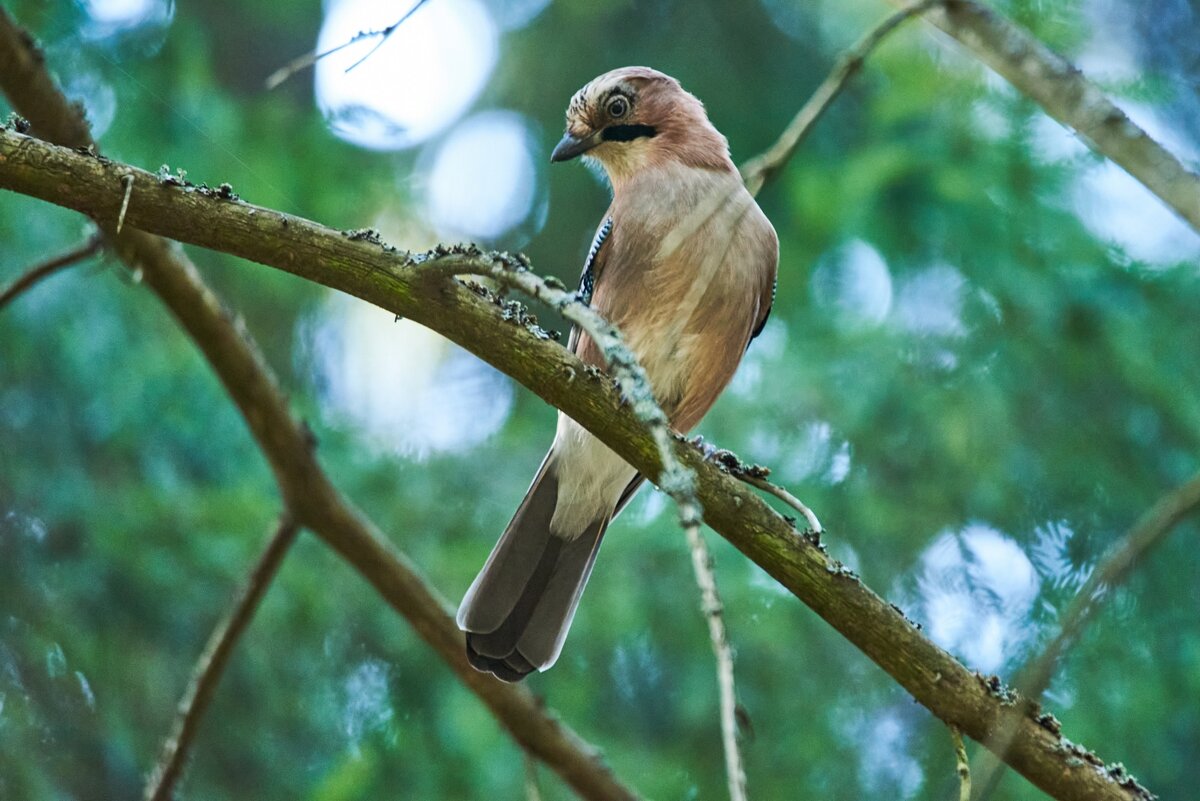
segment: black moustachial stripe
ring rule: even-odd
[[[635,124],[609,126],[602,131],[602,139],[606,141],[628,142],[643,137],[653,137],[658,133],[654,126]]]

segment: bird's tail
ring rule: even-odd
[[[558,482],[554,461],[549,454],[532,482],[529,491],[458,608],[457,623],[466,634],[468,660],[476,669],[492,673],[503,681],[518,682],[530,673],[550,667],[558,658],[611,514],[590,523],[579,535],[569,539],[550,532],[558,494]]]

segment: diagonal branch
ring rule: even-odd
[[[159,761],[147,783],[144,795],[145,801],[171,801],[174,797],[174,788],[180,776],[200,722],[210,702],[239,638],[251,621],[259,604],[299,531],[297,527],[286,515],[278,524],[265,550],[255,564],[245,584],[236,597],[233,605],[214,630],[197,664],[192,678],[179,705],[179,712],[171,734],[165,742]]]
[[[1044,648],[1026,664],[1019,674],[1016,684],[1033,710],[1048,687],[1061,658],[1078,639],[1115,588],[1127,579],[1135,565],[1170,533],[1180,521],[1200,510],[1200,474],[1159,499],[1110,550],[1077,593],[1065,611],[1058,632]],[[978,770],[979,801],[985,801],[995,789],[1003,772],[1003,763],[995,759],[986,759],[981,753],[981,766]],[[990,739],[989,748],[1001,755],[1009,746],[1014,736],[1012,726],[1006,726]]]
[[[848,82],[861,68],[867,57],[894,29],[913,16],[921,14],[947,0],[917,0],[886,18],[851,47],[840,55],[831,71],[777,139],[766,151],[746,161],[740,169],[743,181],[753,196],[783,168],[817,121],[840,94]]]
[[[1041,43],[1033,35],[993,10],[971,0],[948,0],[942,7],[929,10],[924,19],[952,37],[1044,109],[1052,118],[1077,132],[1094,151],[1114,161],[1153,193],[1200,233],[1200,177],[1139,127],[1076,67]]]
[[[448,279],[445,273],[487,271],[497,259],[521,266],[513,257],[469,247],[444,247],[420,257],[273,210],[165,183],[147,172],[5,131],[0,132],[0,186],[74,209],[100,220],[115,221],[123,196],[122,174],[133,173],[137,202],[131,203],[125,225],[185,241],[263,263],[339,290],[428,326],[505,372],[588,429],[635,468],[652,479],[659,478],[663,465],[654,439],[605,377],[580,381],[588,370],[575,356],[500,308],[500,304]],[[1018,717],[1018,736],[1005,757],[1009,764],[1051,795],[1064,801],[1149,798],[1147,792],[1125,776],[1111,777],[1098,757],[1070,747],[1058,732],[1045,728],[1008,694],[974,674],[923,635],[895,609],[798,533],[751,489],[710,463],[695,447],[675,441],[676,458],[694,473],[705,522],[790,590],[892,676],[935,715],[980,742],[1012,715]],[[379,566],[393,553],[337,495],[314,463],[291,417],[278,418],[278,402],[259,398],[261,378],[239,352],[236,364],[228,365],[226,333],[215,326],[207,309],[196,321],[192,307],[212,304],[194,288],[172,286],[185,279],[176,271],[145,269],[147,278],[218,367],[277,471],[300,520],[326,538],[391,599],[399,578]],[[442,652],[469,686],[490,701],[495,682],[481,684],[462,658],[460,637],[441,607],[412,617],[415,627]]]
[[[406,558],[335,489],[312,453],[313,441],[306,427],[292,415],[273,375],[244,329],[204,284],[195,268],[176,244],[128,227],[136,225],[143,212],[136,203],[128,206],[128,224],[119,238],[112,233],[124,200],[138,185],[140,193],[157,182],[146,183],[147,174],[131,168],[112,175],[121,196],[100,223],[120,258],[137,269],[205,356],[241,412],[273,472],[285,502],[296,523],[312,529],[354,567],[403,616],[526,750],[549,764],[582,798],[624,801],[638,797],[613,776],[596,749],[555,718],[529,690],[505,684],[473,670],[466,661],[461,636],[445,601],[432,590]],[[0,5],[0,86],[18,111],[26,115],[39,135],[82,151],[54,148],[100,164],[113,164],[96,156],[87,125],[78,110],[70,105],[44,69],[43,56],[29,35],[15,25]],[[9,165],[9,153],[0,156],[0,169]],[[296,251],[285,259],[296,264]]]
[[[37,284],[55,273],[88,258],[101,250],[103,243],[103,237],[94,233],[80,246],[29,269],[0,292],[0,310]]]
[[[1058,634],[1051,641],[1020,673],[1017,684],[1030,701],[1036,701],[1045,691],[1062,656],[1092,620],[1114,588],[1125,581],[1135,565],[1170,533],[1179,522],[1200,510],[1200,474],[1159,499],[1109,551],[1075,596],[1063,616]]]

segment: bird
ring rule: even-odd
[[[724,136],[710,123],[704,105],[673,77],[648,67],[625,67],[606,72],[584,85],[568,102],[565,134],[551,154],[552,163],[581,159],[603,169],[613,196],[585,259],[577,296],[617,326],[647,374],[653,394],[676,431],[686,433],[700,421],[732,378],[751,340],[762,330],[774,301],[779,247],[774,228],[741,181]],[[643,482],[643,476],[574,420],[559,412],[554,440],[520,505],[461,602],[456,619],[465,636],[468,661],[476,669],[510,683],[552,666],[559,656],[606,529]],[[604,358],[594,342],[575,327],[567,345],[586,365],[604,369]]]

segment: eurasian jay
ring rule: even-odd
[[[552,153],[551,162],[593,158],[606,172],[614,195],[585,261],[578,294],[619,328],[647,374],[656,397],[676,430],[685,433],[696,425],[730,381],[751,339],[763,328],[773,300],[779,247],[772,225],[743,186],[724,137],[712,126],[700,101],[669,76],[645,67],[627,67],[603,74],[581,88],[569,102],[565,134]],[[559,413],[555,438],[525,497],[462,601],[457,617],[472,666],[506,681],[519,681],[532,671],[547,669],[557,660],[607,526],[645,479],[636,470],[565,414]],[[584,363],[604,368],[603,356],[588,336],[574,329],[567,345]]]

